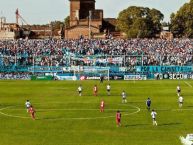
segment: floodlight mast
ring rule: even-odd
[[[15,13],[16,17],[16,24],[20,25],[19,24],[19,20],[20,18],[22,22],[24,22],[28,27],[29,25],[25,19],[20,15],[18,8],[17,8]]]

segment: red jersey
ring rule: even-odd
[[[94,86],[93,90],[95,91],[93,92],[97,92],[97,86]]]
[[[116,114],[116,119],[119,120],[121,119],[121,113],[119,112],[117,113]]]
[[[104,101],[101,101],[101,107],[104,107]]]
[[[31,114],[35,113],[35,112],[34,108],[30,107],[29,110],[29,111]]]

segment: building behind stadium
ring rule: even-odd
[[[103,10],[101,9],[96,9],[95,6],[95,0],[69,0],[70,4],[70,22],[69,26],[61,25],[60,29],[54,30],[53,29],[51,24],[43,25],[29,25],[26,21],[21,15],[17,9],[15,13],[16,18],[16,22],[11,23],[7,23],[5,17],[1,17],[0,22],[0,39],[11,39],[24,38],[26,37],[34,39],[41,39],[48,38],[52,37],[57,38],[74,39],[82,37],[87,38],[92,37],[96,38],[100,37],[101,38],[105,38],[106,35],[111,34],[115,36],[115,37],[120,36],[120,33],[115,31],[116,23],[116,19],[114,18],[104,18],[103,15]],[[22,25],[18,25],[21,20]]]
[[[103,10],[101,9],[96,9],[95,6],[95,0],[69,0],[70,2],[70,25],[65,30],[65,38],[70,39],[78,38],[82,36],[82,37],[86,38],[97,37],[104,37],[106,33],[107,34],[111,32],[115,32],[116,19],[112,18],[110,18],[104,19],[103,14]]]
[[[61,25],[60,28],[54,29],[51,23],[46,25],[29,25],[26,21],[21,15],[17,9],[15,13],[16,17],[16,22],[12,23],[7,23],[5,17],[1,17],[0,20],[0,39],[12,39],[25,38],[36,39],[55,38],[76,39],[81,37],[86,38],[102,38],[111,37],[111,36],[115,38],[126,38],[125,34],[115,30],[117,21],[115,18],[104,18],[103,11],[102,9],[96,9],[95,6],[95,0],[69,0],[70,4],[69,21],[69,25]],[[172,39],[173,35],[168,30],[164,30],[160,35],[161,38]],[[19,25],[19,20],[21,20],[23,25]]]

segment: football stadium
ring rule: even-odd
[[[171,14],[171,18],[170,23],[163,23],[163,14],[158,10],[145,7],[130,6],[119,13],[118,19],[104,18],[102,9],[95,9],[95,0],[69,0],[70,6],[70,14],[69,19],[60,25],[60,33],[55,34],[56,28],[55,22],[48,24],[48,30],[46,25],[38,26],[33,25],[27,30],[28,25],[19,25],[20,18],[25,23],[26,22],[17,9],[15,13],[16,17],[16,23],[7,23],[4,17],[1,17],[0,28],[0,145],[193,145],[193,24],[193,1],[191,0],[181,5],[176,13]]]

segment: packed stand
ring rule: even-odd
[[[90,40],[86,39],[68,40],[60,40],[50,39],[48,40],[14,40],[0,41],[0,68],[1,70],[7,67],[20,66],[18,67],[41,66],[59,66],[82,65],[90,65],[88,66],[96,65],[100,66],[102,65],[107,66],[111,65],[128,66],[145,65],[143,66],[156,65],[192,65],[193,47],[193,41],[189,39],[175,39],[171,41],[160,39],[133,39],[129,40],[117,39],[94,39]],[[119,62],[114,61],[114,62],[109,61],[111,57],[112,58],[117,59],[119,58]],[[87,58],[91,59],[86,61],[86,57]]]

